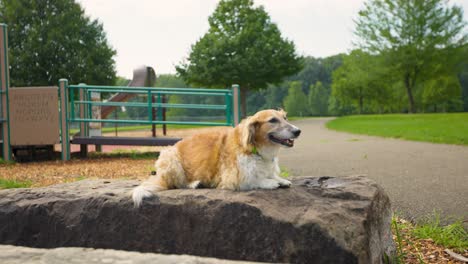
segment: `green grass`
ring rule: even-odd
[[[27,181],[20,182],[22,181],[8,180],[0,178],[0,189],[4,189],[19,188],[27,188],[31,186],[33,184],[30,182],[25,182]]]
[[[15,163],[16,162],[12,160],[8,161],[3,160],[5,159],[0,158],[0,165],[10,165]]]
[[[422,256],[419,249],[413,242],[411,237],[407,237],[412,235],[410,230],[412,230],[413,226],[407,223],[403,223],[398,220],[398,216],[394,214],[392,218],[391,224],[392,232],[396,238],[394,240],[396,244],[396,255],[392,256],[385,256],[385,260],[384,263],[388,263],[401,264],[405,263],[405,259],[408,257],[408,253],[405,249],[405,244],[408,244],[413,250],[412,255],[415,256],[420,264],[424,264]]]
[[[468,113],[453,113],[447,114],[399,114],[377,115],[365,115],[341,117],[331,121],[326,124],[327,128],[339,131],[351,132],[352,133],[405,139],[408,140],[423,141],[435,143],[442,143],[464,145],[468,145]]]
[[[281,165],[280,170],[280,176],[284,178],[288,178],[290,175],[290,173],[286,167],[282,167]]]
[[[430,238],[437,244],[444,246],[444,247],[454,249],[460,252],[468,248],[468,233],[465,229],[461,220],[459,220],[449,225],[445,226],[441,226],[440,215],[436,213],[427,220],[421,223],[416,225],[413,231],[414,236],[421,239],[426,239]]]
[[[397,220],[395,216],[393,216],[392,219],[392,228],[393,232],[395,235],[396,250],[396,254],[395,256],[386,256],[385,264],[386,263],[391,263],[389,262],[398,263],[396,264],[404,263],[405,252],[403,250],[403,238],[401,234],[402,226]],[[390,261],[390,257],[391,258],[393,257],[393,261]]]

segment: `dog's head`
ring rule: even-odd
[[[292,147],[294,144],[294,139],[300,135],[301,130],[287,121],[286,113],[282,110],[264,110],[258,112],[254,115],[242,121],[240,125],[241,131],[241,143],[245,149],[249,149],[253,147],[277,146]]]

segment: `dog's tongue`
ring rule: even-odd
[[[292,139],[286,139],[282,140],[282,141],[289,146],[293,146],[294,144],[294,140]]]

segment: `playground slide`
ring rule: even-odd
[[[130,87],[150,87],[154,85],[156,78],[155,72],[153,68],[149,66],[142,66],[137,68],[133,72],[133,78],[128,85]],[[110,98],[108,101],[111,102],[124,102],[129,100],[137,94],[123,93],[118,93]],[[101,106],[101,118],[104,119],[114,110],[116,106]]]

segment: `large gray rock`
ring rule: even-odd
[[[33,247],[51,248],[56,247],[89,247],[173,254],[185,254],[239,260],[306,263],[380,263],[386,255],[393,255],[394,249],[390,228],[391,214],[389,198],[379,186],[365,177],[356,176],[341,178],[320,177],[298,177],[293,179],[293,185],[290,189],[264,190],[237,192],[209,189],[187,190],[173,190],[161,192],[155,198],[145,200],[142,207],[134,208],[129,195],[132,188],[138,185],[138,181],[117,181],[89,180],[43,188],[6,190],[0,191],[0,243]]]
[[[245,262],[225,260],[184,255],[168,255],[132,252],[107,249],[77,248],[65,248],[43,249],[4,245],[0,245],[0,258],[2,264],[62,264],[66,263],[73,264],[101,264],[106,263],[119,264],[146,264],[150,263],[165,264],[240,264],[255,263],[253,262]]]

